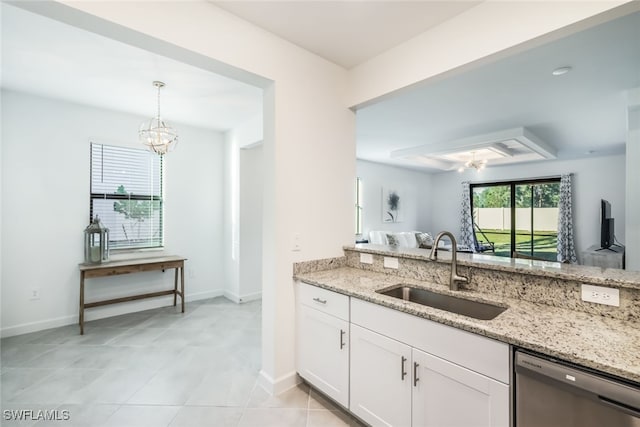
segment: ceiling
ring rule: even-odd
[[[447,169],[396,155],[404,151],[419,151],[422,157],[446,159],[445,146],[463,146],[462,142],[511,129],[524,129],[535,136],[561,159],[623,153],[626,134],[626,89],[640,87],[640,13],[636,13],[455,76],[433,82],[428,81],[357,111],[357,157],[362,159],[433,172]],[[224,131],[262,114],[262,91],[257,88],[2,3],[2,87],[149,117],[155,114],[156,100],[152,80],[163,80],[167,85],[162,92],[162,115],[169,121]],[[387,1],[266,1],[211,2],[221,7],[348,68],[373,56],[474,6],[479,2]],[[570,73],[557,77],[551,75],[552,69],[569,64],[573,68]]]
[[[345,68],[349,69],[434,27],[473,7],[482,2],[465,0],[449,1],[414,1],[328,0],[244,1],[210,1],[215,5],[247,21]]]
[[[262,90],[257,88],[93,33],[3,3],[2,7],[2,87],[5,88],[138,115],[150,118],[156,114],[156,90],[151,83],[156,79],[167,84],[161,91],[161,116],[170,121],[220,131],[232,129],[262,113]]]
[[[626,136],[627,89],[640,87],[640,12],[621,18],[456,76],[429,83],[357,111],[357,158],[433,172],[453,169],[393,155],[397,152],[419,152],[425,155],[441,151],[443,146],[460,146],[459,142],[510,129],[524,127],[553,149],[558,159],[564,159],[624,153]],[[552,76],[552,70],[565,65],[572,67],[572,71],[561,76]]]

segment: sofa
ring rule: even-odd
[[[416,231],[397,232],[385,231],[369,231],[369,243],[381,245],[390,245],[399,247],[414,248],[420,247],[417,239],[415,235],[422,232]],[[396,245],[391,245],[390,239],[397,241]],[[429,233],[421,233],[425,235]],[[431,239],[431,244],[433,240]]]
[[[369,244],[388,245],[400,248],[421,248],[430,249],[433,243],[433,238],[430,233],[415,231],[396,232],[386,231],[369,231]],[[451,244],[446,238],[438,243],[438,250],[443,250],[447,251],[451,249]],[[471,248],[470,248],[465,245],[457,244],[457,252],[472,252]],[[423,243],[421,245],[418,241],[418,234]],[[392,244],[389,240],[393,240],[396,244]]]

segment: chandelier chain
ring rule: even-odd
[[[160,91],[162,86],[158,85],[157,86],[157,116],[159,121],[161,116],[160,111]]]

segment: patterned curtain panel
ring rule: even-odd
[[[460,244],[468,246],[472,251],[476,252],[475,244],[471,206],[470,193],[470,183],[466,180],[462,185],[461,219],[460,240]]]
[[[573,220],[572,211],[572,195],[571,174],[561,174],[560,191],[560,195],[558,207],[558,227],[557,250],[557,261],[562,262],[576,264],[577,260],[574,242]]]

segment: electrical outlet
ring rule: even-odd
[[[398,258],[392,257],[384,257],[383,263],[384,267],[385,268],[394,269],[398,269],[399,265]]]
[[[291,244],[292,249],[291,250],[295,252],[297,252],[301,251],[301,240],[300,235],[299,233],[295,233],[292,238],[292,246]]]
[[[40,288],[32,288],[30,293],[29,300],[39,300],[40,298]]]
[[[360,262],[364,264],[373,264],[373,255],[368,253],[360,253]]]
[[[592,285],[582,284],[581,288],[582,300],[585,301],[594,303],[614,306],[619,307],[620,303],[619,300],[619,289]]]

